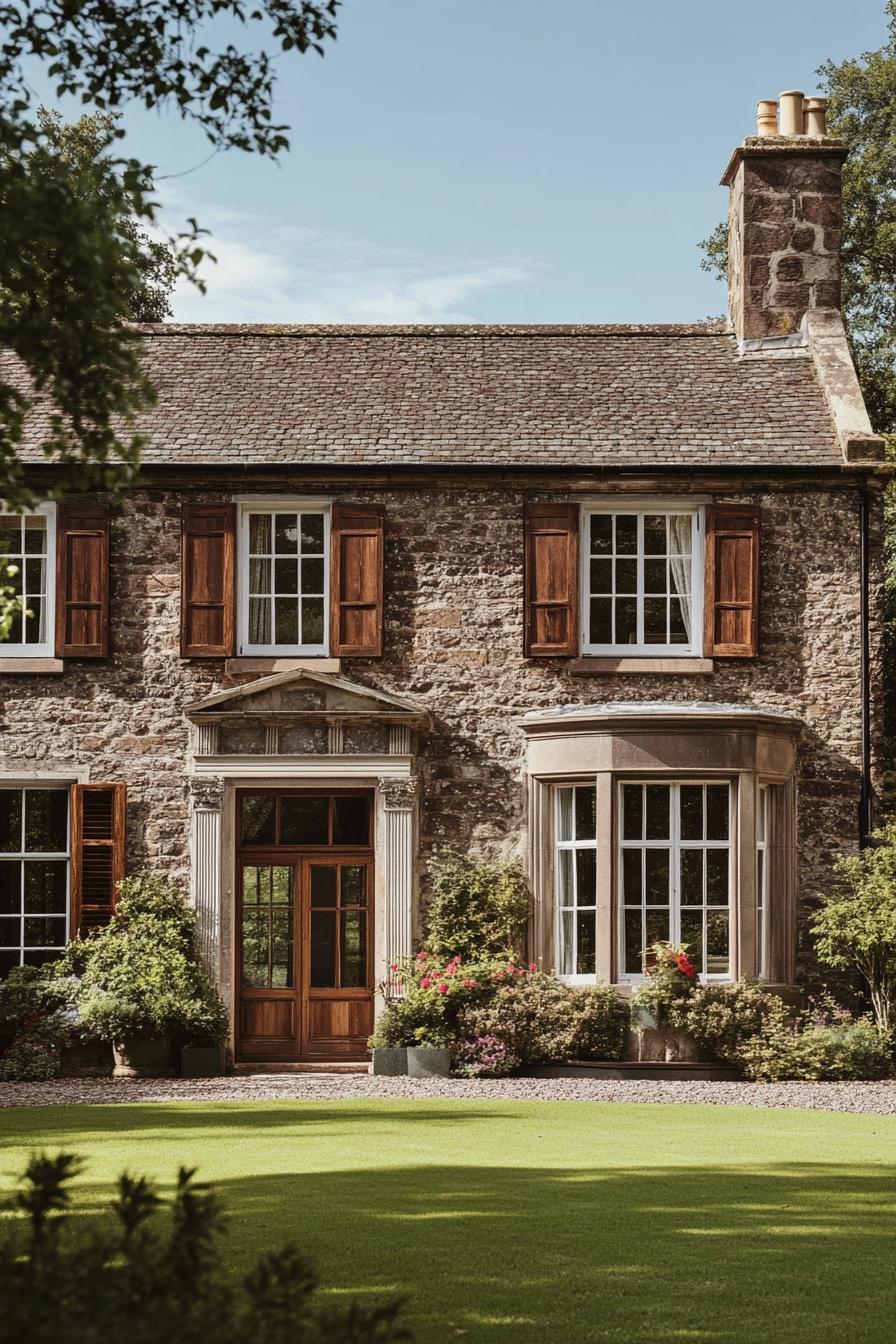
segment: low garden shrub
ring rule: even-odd
[[[225,1006],[197,954],[195,939],[195,912],[186,904],[177,886],[164,877],[146,873],[124,879],[119,885],[119,901],[113,922],[84,939],[71,943],[60,967],[77,977],[77,1008],[84,1028],[100,1040],[118,1041],[131,1037],[171,1037],[179,1043],[220,1045],[226,1036],[227,1020]]]
[[[431,895],[425,910],[427,934],[425,946],[433,955],[447,960],[456,954],[466,961],[512,955],[519,952],[529,912],[529,895],[522,867],[515,861],[498,862],[446,848],[438,857],[431,869]]]
[[[503,1039],[493,1035],[485,1035],[465,1038],[455,1042],[452,1048],[452,1069],[458,1075],[464,1077],[500,1077],[511,1073],[520,1063]]]
[[[689,1002],[697,982],[695,966],[687,955],[687,945],[674,945],[667,942],[657,942],[649,947],[644,956],[644,968],[645,982],[638,986],[632,997],[633,1007],[652,1017],[657,1025],[678,1025],[674,1020],[678,1008]]]
[[[73,982],[57,973],[52,964],[41,967],[14,967],[0,985],[0,1081],[46,1080],[60,1075],[63,1049],[77,1039],[76,1014],[73,1009]]]
[[[83,1165],[70,1154],[32,1157],[13,1207],[25,1218],[4,1219],[5,1231],[0,1243],[0,1315],[4,1338],[19,1344],[84,1344],[126,1340],[131,1344],[242,1344],[250,1339],[256,1344],[394,1344],[414,1338],[399,1320],[400,1302],[393,1300],[378,1305],[340,1300],[323,1305],[316,1298],[317,1280],[311,1264],[291,1245],[265,1253],[241,1282],[230,1270],[220,1244],[221,1214],[215,1195],[194,1181],[193,1173],[181,1168],[174,1200],[165,1206],[145,1179],[122,1174],[101,1233],[87,1234],[65,1215],[70,1205],[69,1184]]]
[[[615,1059],[622,1058],[629,1013],[611,986],[605,985],[582,987],[570,986],[552,976],[533,970],[526,977],[492,998],[490,1003],[470,1006],[463,1013],[461,1023],[463,1040],[492,1036],[503,1042],[509,1054],[522,1065],[560,1063],[572,1060]]]

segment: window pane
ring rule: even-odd
[[[703,905],[703,850],[681,850],[680,855],[680,900],[683,905]]]
[[[644,642],[650,644],[667,644],[667,621],[668,607],[667,598],[645,598],[644,605]]]
[[[324,554],[324,514],[303,514],[301,520],[302,550],[303,554]]]
[[[654,559],[645,561],[644,568],[645,593],[665,594],[668,592],[667,579],[667,561]]]
[[[708,911],[706,925],[706,973],[712,975],[728,974],[729,969],[728,938],[728,911]]]
[[[22,790],[2,789],[0,793],[0,852],[21,852],[22,842]]]
[[[260,912],[254,909],[243,913],[242,926],[242,985],[248,988],[269,988],[269,916],[267,910]]]
[[[276,904],[290,904],[292,900],[292,868],[277,866],[271,869],[271,885],[270,900]]]
[[[51,862],[30,862],[25,865],[25,914],[58,914],[65,915],[67,908],[67,861],[53,861]]]
[[[577,902],[578,906],[594,906],[596,902],[596,851],[591,849],[576,850]]]
[[[646,790],[646,839],[667,839],[670,835],[670,788],[665,785],[647,785]]]
[[[573,788],[561,788],[558,792],[559,840],[564,841],[569,841],[573,839]]]
[[[275,645],[296,645],[300,642],[299,635],[299,605],[297,600],[286,598],[277,598],[274,603],[275,615]]]
[[[25,791],[25,848],[29,852],[65,853],[67,849],[68,799],[68,790],[30,790]]]
[[[366,912],[349,910],[342,913],[342,931],[340,953],[340,979],[342,988],[359,988],[367,984],[366,957]]]
[[[28,559],[25,563],[25,591],[31,596],[42,596],[45,592],[45,561],[41,559]]]
[[[649,514],[644,517],[644,549],[646,555],[667,555],[667,537],[666,516]]]
[[[271,517],[267,514],[252,513],[249,517],[249,542],[250,552],[254,554],[269,554],[271,550]]]
[[[613,643],[612,628],[612,600],[608,598],[597,598],[590,601],[590,616],[589,643],[597,645],[609,645]]]
[[[336,865],[313,865],[310,870],[311,880],[311,905],[315,907],[328,907],[337,905],[337,886],[338,870]]]
[[[271,560],[263,558],[252,558],[249,562],[249,594],[268,594],[271,590]]]
[[[19,948],[21,939],[21,920],[17,917],[8,917],[0,916],[0,946]]]
[[[641,785],[626,785],[623,789],[623,834],[625,839],[633,840],[642,838],[643,808],[643,790]]]
[[[329,811],[329,803],[327,798],[310,796],[295,795],[281,798],[281,823],[280,842],[286,845],[325,845],[329,843],[328,829]]]
[[[592,594],[612,594],[612,559],[591,559],[590,564],[590,570],[591,590]]]
[[[565,909],[561,911],[560,924],[560,940],[558,974],[563,975],[570,975],[574,973],[573,919],[575,915],[571,909]]]
[[[336,988],[336,910],[318,910],[311,911],[311,971],[310,980],[312,988]]]
[[[689,956],[694,963],[699,973],[703,973],[703,914],[702,909],[691,909],[681,911],[681,942],[686,945]]]
[[[324,560],[320,559],[307,559],[302,561],[301,570],[302,581],[301,585],[303,594],[322,595],[324,591]]]
[[[66,940],[66,919],[50,917],[33,917],[24,919],[24,947],[59,947],[64,945]]]
[[[682,644],[687,643],[689,639],[683,613],[681,600],[677,597],[671,599],[669,607],[670,627],[670,644]]]
[[[0,979],[5,978],[12,969],[20,964],[20,955],[18,949],[14,950],[0,950]]]
[[[686,840],[699,840],[703,838],[703,787],[699,785],[682,785],[680,791],[680,815],[681,837]]]
[[[707,905],[728,905],[728,895],[729,852],[726,848],[721,850],[711,849],[706,851],[707,883]]]
[[[639,975],[642,970],[642,933],[641,910],[630,910],[625,912],[624,921],[624,959],[625,973],[629,975]]]
[[[254,645],[268,645],[272,643],[271,609],[272,605],[269,598],[254,598],[249,599],[249,642]]]
[[[618,555],[629,554],[634,556],[637,552],[637,545],[638,519],[636,515],[615,515],[615,550]]]
[[[620,594],[637,594],[637,559],[616,559],[615,564],[615,593]]]
[[[692,550],[692,537],[693,519],[691,515],[685,514],[678,514],[670,517],[670,554],[690,556]]]
[[[0,915],[12,915],[17,914],[21,911],[22,901],[22,883],[21,862],[17,860],[13,861],[0,862]]]
[[[573,859],[574,850],[560,850],[558,856],[559,860],[558,869],[558,902],[561,906],[572,905],[574,901]]]
[[[637,600],[633,598],[622,598],[615,601],[615,644],[631,644],[637,642]]]
[[[575,834],[577,840],[592,840],[596,838],[596,788],[584,786],[575,788]]]
[[[257,795],[242,798],[242,809],[241,839],[244,844],[273,844],[275,840],[275,797],[268,795]]]
[[[594,974],[596,967],[596,916],[594,911],[578,912],[576,919],[577,943],[576,974]]]
[[[25,949],[22,956],[22,961],[24,965],[35,966],[40,966],[59,959],[62,955],[64,949],[61,947],[57,949],[36,948],[34,949]]]
[[[29,555],[42,555],[47,553],[47,518],[42,515],[33,515],[24,517],[24,554]]]
[[[612,550],[612,528],[613,524],[612,515],[608,514],[593,514],[590,520],[591,553],[598,555],[609,555]]]
[[[360,865],[342,866],[340,873],[340,901],[343,906],[357,906],[366,904],[366,868]]]
[[[323,643],[324,635],[324,607],[323,600],[318,598],[312,598],[303,600],[302,607],[302,635],[301,642],[306,645],[318,645]]]
[[[270,988],[291,988],[293,983],[292,970],[292,911],[281,907],[273,909],[271,915],[271,959]]]
[[[25,633],[24,642],[28,644],[44,643],[46,637],[45,626],[45,604],[41,598],[29,595],[26,600],[25,625]]]
[[[643,851],[639,849],[625,849],[623,853],[623,895],[625,904],[640,904],[642,900],[642,885]]]
[[[278,555],[297,553],[299,532],[298,527],[298,518],[297,514],[277,513],[275,517],[274,536],[275,550]]]
[[[708,785],[707,790],[707,838],[713,840],[727,840],[729,832],[729,785]]]
[[[278,594],[297,594],[299,590],[299,566],[297,560],[279,558],[274,562],[275,590]]]
[[[668,941],[670,937],[670,919],[668,910],[652,909],[648,908],[646,912],[646,946],[650,946],[659,941]]]
[[[248,867],[243,869],[242,883],[242,894],[243,904],[256,904],[259,898],[258,869],[254,867]]]
[[[359,796],[337,796],[334,800],[334,843],[348,845],[369,845],[369,828],[370,805],[367,797]]]
[[[645,854],[645,898],[648,905],[668,905],[670,900],[669,884],[670,870],[670,851],[665,849],[646,849]]]

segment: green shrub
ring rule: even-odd
[[[379,1019],[370,1043],[371,1047],[423,1044],[445,1048],[458,1038],[460,1017],[469,1009],[487,1003],[533,975],[536,969],[533,964],[528,969],[507,957],[464,961],[458,954],[446,960],[424,949],[414,957],[392,965],[391,971],[403,988],[403,997],[390,999]]]
[[[432,894],[425,911],[427,933],[425,946],[433,954],[446,960],[456,954],[466,961],[519,953],[529,910],[529,893],[521,865],[516,861],[497,862],[447,849],[440,854],[431,871]]]
[[[322,1307],[315,1299],[316,1277],[309,1262],[291,1245],[263,1254],[241,1283],[227,1270],[228,1260],[220,1248],[221,1215],[215,1196],[193,1182],[193,1173],[181,1168],[174,1200],[165,1207],[145,1179],[122,1175],[101,1232],[87,1235],[65,1216],[70,1203],[68,1186],[82,1165],[70,1155],[32,1157],[14,1205],[23,1219],[4,1220],[6,1235],[0,1242],[0,1319],[4,1338],[19,1344],[90,1344],[126,1340],[131,1344],[244,1344],[396,1344],[413,1338],[398,1320],[400,1305],[396,1300],[375,1306],[340,1300]]]
[[[687,944],[674,945],[664,940],[651,945],[644,954],[644,967],[645,981],[637,987],[632,996],[632,1008],[647,1011],[659,1025],[670,1024],[681,1007],[689,1002],[698,983],[696,969],[687,954]]]
[[[62,1049],[75,1037],[75,1015],[71,1008],[71,983],[56,975],[52,965],[41,967],[15,967],[0,984],[0,1036],[7,1044],[0,1060],[0,1081],[44,1080],[58,1076],[61,1070]]]
[[[536,971],[488,1004],[465,1010],[461,1023],[463,1035],[466,1039],[490,1036],[503,1041],[511,1054],[523,1064],[544,1064],[593,1059],[619,1059],[623,1054],[628,1014],[612,987],[603,985],[584,987],[570,986],[551,976]]]
[[[688,999],[680,1002],[670,1009],[669,1020],[672,1027],[690,1032],[707,1052],[723,1060],[736,1062],[745,1043],[755,1037],[787,1028],[791,1017],[780,997],[765,990],[755,981],[742,980],[735,983],[697,985]]]
[[[873,844],[859,855],[842,858],[835,867],[841,881],[835,891],[824,895],[811,925],[819,960],[832,967],[858,972],[867,986],[875,1019],[881,1032],[889,1038],[896,1027],[896,823],[872,833]]]
[[[142,873],[119,883],[119,902],[113,923],[70,945],[61,968],[79,975],[77,1005],[85,1028],[100,1039],[113,1041],[132,1036],[174,1036],[179,1042],[222,1044],[226,1034],[226,1010],[207,972],[198,960],[195,943],[195,914],[187,905],[176,886],[163,877]]]

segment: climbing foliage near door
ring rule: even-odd
[[[529,892],[521,865],[514,861],[494,861],[446,848],[430,868],[431,897],[425,909],[426,947],[434,956],[448,958],[457,955],[465,959],[512,954],[520,949],[529,911]]]

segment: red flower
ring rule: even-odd
[[[420,982],[421,988],[427,989],[431,985],[432,981],[430,977],[423,977]]]
[[[417,961],[424,961],[428,959],[428,954],[425,950],[421,950],[417,955]]]
[[[495,974],[493,978],[496,980],[501,980],[505,978],[505,972],[502,970],[498,970]]]
[[[538,968],[536,962],[531,962],[529,965],[529,972],[536,972]]]
[[[446,983],[442,982],[437,987],[439,994],[447,994],[449,988]]]
[[[397,962],[390,963],[390,970],[394,972],[398,970],[399,966]]]
[[[462,982],[462,986],[466,988],[472,988],[478,986],[478,982],[473,979],[464,979]]]
[[[690,978],[694,978],[696,973],[695,967],[686,954],[682,952],[675,955],[676,964],[680,972]]]

